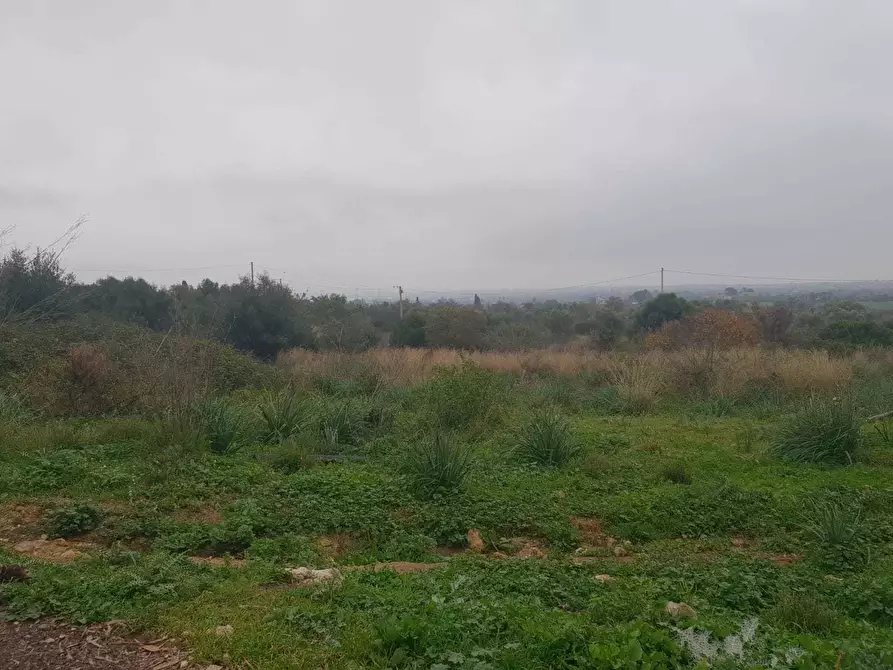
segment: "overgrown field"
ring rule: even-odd
[[[276,369],[225,356],[165,355],[174,365],[122,364],[128,354],[84,346],[50,361],[38,361],[0,390],[0,564],[24,563],[32,579],[0,585],[0,614],[17,620],[56,614],[79,623],[123,619],[154,633],[172,635],[200,661],[246,668],[653,668],[698,667],[893,668],[893,422],[864,420],[893,406],[893,363],[887,351],[837,358],[818,352],[688,350],[674,354],[592,355],[549,352],[468,357],[442,352],[371,352],[357,356],[297,353],[282,357]],[[298,581],[287,568],[339,568],[326,579]]]

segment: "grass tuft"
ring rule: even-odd
[[[692,483],[692,477],[688,467],[682,460],[674,463],[665,465],[660,472],[660,477],[674,484],[684,485],[688,485]]]
[[[462,488],[474,465],[472,454],[468,445],[456,441],[451,437],[443,433],[437,433],[432,438],[415,443],[408,451],[403,465],[404,470],[420,493],[427,496],[432,496],[437,493],[455,492]]]
[[[838,616],[836,612],[828,606],[807,593],[793,591],[781,594],[771,609],[769,618],[782,627],[801,633],[810,633],[817,634],[833,632],[836,627]]]
[[[855,410],[852,404],[846,401],[818,399],[813,398],[802,410],[785,421],[782,425],[773,448],[774,454],[785,460],[802,463],[816,463],[843,464],[851,462],[856,451],[862,446],[863,438]]]
[[[567,422],[563,417],[554,413],[546,413],[538,416],[525,426],[520,434],[516,450],[520,457],[526,461],[546,466],[564,466],[580,454],[580,445],[576,442]]]
[[[266,444],[273,444],[282,443],[303,430],[311,420],[309,409],[295,393],[286,391],[276,393],[269,393],[264,402],[258,409],[262,420],[262,431],[260,437],[261,441]]]

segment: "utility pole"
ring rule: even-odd
[[[254,263],[252,260],[250,263],[250,280],[252,288],[254,287]]]
[[[402,286],[394,286],[398,289],[399,301],[399,316],[400,320],[403,320],[403,290]]]
[[[660,290],[661,294],[664,293],[664,269],[662,266],[660,270],[661,278],[661,285]]]

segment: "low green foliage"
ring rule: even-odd
[[[520,457],[526,461],[546,466],[556,466],[560,467],[566,465],[580,454],[581,448],[571,432],[568,422],[558,414],[552,413],[544,413],[536,417],[523,428],[518,436],[516,451]]]
[[[424,496],[432,496],[437,493],[455,492],[462,488],[474,466],[474,460],[469,446],[444,433],[436,433],[433,437],[419,440],[408,447],[403,464],[404,470],[416,489]]]
[[[49,517],[46,526],[47,535],[52,538],[69,538],[85,534],[96,529],[101,525],[104,515],[100,509],[90,504],[80,503],[56,509]]]
[[[773,450],[776,455],[783,459],[795,462],[810,463],[846,464],[852,462],[854,456],[863,444],[863,438],[860,425],[853,405],[846,401],[821,399],[813,399],[800,411],[782,423]]]

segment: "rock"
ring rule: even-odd
[[[613,577],[607,574],[598,574],[593,577],[594,580],[602,583],[606,583],[616,581]]]
[[[467,535],[468,546],[470,551],[478,553],[484,552],[485,544],[478,530],[476,529],[471,529]]]
[[[508,558],[507,554],[506,554],[502,552],[495,552],[489,556],[493,559],[500,560]]]
[[[749,543],[746,538],[736,536],[732,538],[731,542],[734,547],[739,548],[743,548],[747,547]]]
[[[530,542],[523,547],[517,554],[518,558],[526,559],[528,558],[545,559],[547,556],[546,552],[542,550],[539,546],[532,542]]]
[[[678,603],[670,601],[665,607],[665,611],[672,616],[678,618],[696,619],[696,612],[692,607],[684,603]]]
[[[219,625],[214,630],[215,635],[222,637],[228,637],[233,634],[234,630],[232,625]]]
[[[558,498],[560,499],[564,499],[568,496],[566,492],[562,490],[557,490],[554,495]]]
[[[336,568],[321,569],[319,570],[307,567],[294,568],[286,569],[286,571],[291,577],[293,581],[301,585],[311,585],[329,581],[340,581],[342,578],[342,573]]]
[[[613,547],[613,554],[618,557],[627,556],[629,555],[629,551],[623,545],[617,545]]]

